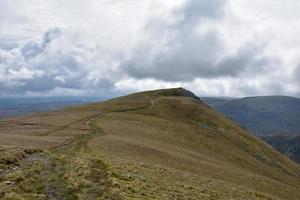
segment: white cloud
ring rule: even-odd
[[[112,94],[149,89],[183,86],[196,92],[201,95],[228,96],[259,95],[271,94],[300,95],[299,87],[300,43],[298,37],[300,33],[300,2],[293,0],[288,1],[280,0],[251,1],[235,0],[168,0],[164,1],[154,0],[96,0],[84,1],[80,0],[50,1],[0,0],[0,95],[10,95],[14,94],[25,95],[60,95],[64,93],[78,95]]]

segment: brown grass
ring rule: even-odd
[[[0,146],[10,149],[17,147],[29,149],[41,149],[45,150],[36,164],[26,161],[20,164],[20,171],[23,178],[23,182],[11,186],[4,183],[8,181],[16,182],[19,176],[14,171],[0,178],[0,186],[6,185],[5,191],[0,189],[0,195],[8,199],[26,197],[23,187],[29,182],[35,183],[26,191],[31,191],[31,198],[37,194],[49,196],[53,195],[59,197],[65,196],[71,199],[182,199],[283,199],[296,200],[300,199],[300,167],[276,151],[271,147],[248,133],[230,120],[211,109],[200,101],[191,93],[182,89],[171,89],[139,93],[101,103],[74,107],[60,111],[37,114],[15,118],[0,122]],[[48,171],[42,179],[38,174],[43,174]],[[29,174],[37,175],[30,178]]]
[[[182,184],[189,183],[198,191],[204,189],[209,193],[219,193],[215,199],[223,199],[230,198],[234,194],[241,199],[246,198],[247,194],[250,198],[293,199],[299,199],[299,166],[286,158],[258,139],[250,135],[244,130],[203,104],[194,99],[183,97],[147,94],[139,99],[135,94],[131,98],[137,101],[143,100],[148,102],[153,98],[156,104],[140,110],[123,112],[115,112],[107,114],[97,121],[97,125],[103,129],[105,136],[97,136],[89,143],[94,152],[102,154],[112,162],[125,168],[132,164],[137,165],[142,164],[153,169],[145,177],[159,179],[162,185],[176,188],[175,181],[184,177]],[[203,186],[201,182],[191,181],[195,179],[199,180],[203,179],[210,180],[213,184],[220,185],[216,188],[208,188]],[[169,180],[161,179],[156,167],[167,170]],[[166,187],[158,191],[151,191],[157,194],[156,198],[165,193]],[[181,190],[188,197],[189,191]],[[144,168],[136,170],[144,174]],[[128,101],[132,96],[124,98]],[[174,178],[173,173],[179,174]],[[196,195],[195,199],[201,197]],[[120,98],[120,102],[125,100]]]

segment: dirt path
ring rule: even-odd
[[[31,196],[39,196],[44,197],[41,199],[59,200],[77,199],[74,195],[75,192],[70,189],[76,185],[78,181],[74,181],[77,175],[79,177],[81,172],[75,171],[80,168],[86,169],[87,173],[93,173],[92,170],[93,167],[97,168],[96,161],[90,161],[88,153],[89,151],[87,145],[88,141],[92,138],[101,131],[95,126],[91,125],[96,119],[102,116],[102,113],[96,115],[92,115],[70,123],[53,130],[49,131],[45,134],[43,136],[65,129],[76,123],[85,121],[90,128],[90,134],[82,135],[75,138],[59,146],[44,152],[39,152],[28,155],[12,164],[11,166],[9,165],[4,169],[0,170],[0,199],[4,198],[6,195],[17,192],[16,196],[24,197],[22,195]],[[103,171],[100,164],[98,166],[98,170]],[[85,177],[81,177],[80,179],[85,179]],[[18,197],[13,197],[14,199]]]
[[[76,163],[76,161],[84,161],[90,164],[89,170],[95,175],[92,177],[97,177],[93,171],[97,166],[94,161],[89,161],[88,154],[89,150],[87,146],[88,141],[94,137],[95,135],[100,133],[100,130],[95,127],[91,125],[94,121],[102,116],[103,114],[93,115],[69,124],[58,129],[56,131],[64,129],[78,122],[86,121],[86,123],[91,129],[89,134],[80,136],[74,139],[70,142],[60,146],[52,150],[53,151],[49,157],[43,161],[46,169],[42,172],[45,177],[45,192],[48,200],[58,200],[71,199],[75,198],[74,194],[69,190],[76,182],[77,177],[82,172],[74,171],[74,168],[79,170],[82,163]],[[106,181],[100,179],[105,177],[101,174],[99,180],[94,180],[94,187],[99,184],[95,183],[97,182]],[[86,159],[81,158],[85,153]],[[100,168],[98,171],[103,171],[105,170]],[[60,177],[62,173],[64,176]],[[75,181],[75,183],[71,182]],[[92,193],[88,194],[91,195]]]
[[[96,199],[97,197],[110,196],[111,182],[108,180],[110,175],[107,172],[107,165],[99,158],[91,155],[91,151],[87,145],[90,140],[97,135],[102,133],[101,128],[96,125],[96,120],[111,112],[106,113],[100,113],[88,116],[59,127],[59,128],[46,132],[42,137],[65,129],[77,123],[85,122],[90,129],[90,133],[78,136],[59,146],[44,152],[38,152],[27,156],[16,165],[18,166],[11,169],[0,173],[0,199],[11,193],[16,195],[15,199],[26,197],[25,199],[38,199],[61,200],[69,200],[78,199],[79,195],[81,199]],[[119,110],[113,112],[124,112],[135,111],[148,108],[152,105],[149,105],[137,108]]]
[[[96,118],[100,115],[102,114],[97,113],[99,114],[96,114],[82,118],[83,119],[76,120],[67,124],[61,126],[53,130],[48,131],[45,133],[41,134],[41,136],[46,136],[51,134],[65,129],[77,123],[84,121],[91,121],[91,119],[95,119]]]

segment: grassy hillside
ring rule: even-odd
[[[186,90],[179,88],[178,89],[160,90],[138,93],[97,104],[93,104],[73,107],[65,110],[34,115],[2,121],[0,125],[0,144],[2,153],[0,159],[0,198],[7,199],[212,199],[300,199],[300,167],[248,132],[202,103],[194,94]]]
[[[250,97],[239,99],[230,100],[226,100],[215,103],[208,99],[206,102],[219,111],[230,117],[256,134],[261,135],[267,135],[281,133],[300,134],[300,99],[292,97],[278,96],[267,96],[263,97]]]

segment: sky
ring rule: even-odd
[[[57,0],[0,0],[0,96],[116,96],[138,91],[162,88],[183,87],[192,91],[200,96],[226,96],[235,97],[265,95],[286,95],[300,97],[300,0],[294,0],[173,0]]]

